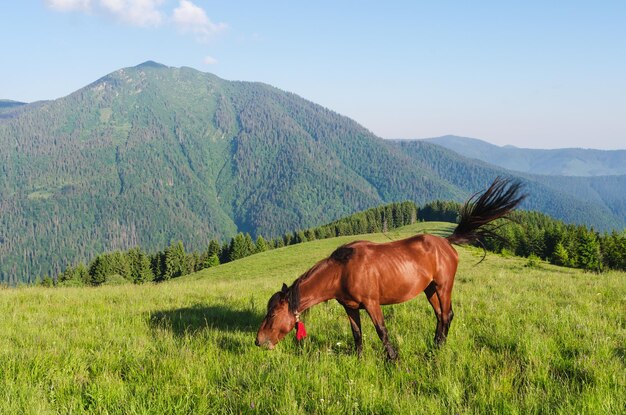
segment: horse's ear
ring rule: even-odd
[[[288,291],[288,286],[284,283],[283,283],[281,291],[283,293],[287,293]]]

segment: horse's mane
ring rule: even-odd
[[[305,281],[315,272],[316,272],[327,259],[324,259],[316,264],[310,269],[302,275],[295,280],[289,288],[287,294],[288,304],[290,312],[296,313],[300,305],[300,284]]]
[[[355,249],[344,245],[336,249],[329,257],[322,260],[317,263],[306,272],[295,280],[289,288],[287,294],[288,303],[290,312],[296,313],[300,305],[300,284],[305,281],[323,267],[329,265],[329,263],[335,263],[344,264],[349,261]]]

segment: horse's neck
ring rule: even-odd
[[[301,281],[299,285],[300,297],[300,305],[297,310],[301,312],[321,302],[327,301],[331,299],[334,299],[337,291],[338,277],[336,270],[326,264],[318,268],[305,279]]]

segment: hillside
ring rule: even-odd
[[[555,190],[559,190],[578,197],[596,205],[602,205],[612,212],[615,217],[620,218],[626,218],[626,175],[614,176],[580,177],[552,176],[533,176],[532,178]]]
[[[626,404],[625,328],[623,323],[624,273],[591,274],[541,263],[538,267],[527,267],[527,260],[490,254],[478,265],[482,251],[459,247],[460,263],[453,293],[454,318],[446,346],[434,349],[435,317],[423,294],[406,303],[383,308],[391,341],[399,348],[400,360],[394,365],[385,362],[382,346],[367,315],[361,312],[364,335],[362,359],[352,354],[352,335],[343,309],[334,301],[313,307],[304,317],[309,335],[301,349],[290,335],[271,352],[257,348],[253,341],[270,295],[345,242],[358,238],[386,242],[385,235],[377,234],[309,242],[258,254],[163,284],[128,285],[119,287],[0,289],[0,413],[286,413],[411,413],[420,412],[432,414],[521,412],[526,413],[620,413]],[[392,239],[403,238],[423,230],[449,232],[450,225],[426,223],[414,225],[389,234]]]
[[[25,105],[28,104],[23,102],[5,99],[0,99],[0,111]]]
[[[592,216],[587,222],[575,219],[570,222],[585,223],[600,229],[615,227],[608,222],[603,222],[603,218],[612,217],[617,218],[617,229],[623,228],[626,217],[626,174],[618,175],[614,173],[626,171],[626,151],[610,151],[571,149],[561,150],[528,150],[530,152],[548,152],[559,153],[562,160],[574,160],[577,156],[568,154],[570,150],[587,154],[586,159],[592,159],[592,154],[604,154],[608,160],[606,166],[614,175],[579,177],[567,175],[557,176],[544,174],[540,171],[523,173],[517,173],[518,177],[524,177],[528,184],[529,193],[535,195],[534,201],[529,201],[530,208],[546,212],[546,207],[535,203],[544,199],[554,192],[567,195],[573,208],[569,214],[573,217],[591,212]],[[393,140],[395,144],[417,160],[428,163],[425,153],[434,151],[429,147],[434,143],[449,149],[444,152],[437,152],[439,157],[444,157],[445,161],[437,165],[437,175],[461,187],[474,187],[477,181],[487,180],[490,175],[511,173],[496,165],[506,165],[511,160],[516,160],[515,154],[501,153],[493,157],[494,161],[488,161],[491,157],[476,157],[480,154],[490,154],[490,148],[505,149],[514,153],[518,150],[526,150],[506,147],[498,147],[482,141],[451,136],[446,136],[435,139],[419,140]],[[565,208],[557,208],[548,213],[555,217],[561,217],[559,212]],[[538,160],[539,156],[534,155],[528,158]],[[484,160],[483,164],[470,157]],[[620,161],[624,156],[624,164]],[[600,157],[598,163],[603,164]]]
[[[451,151],[421,140],[389,140],[390,144],[403,154],[409,157],[419,166],[425,166],[431,170],[433,174],[460,189],[479,189],[482,183],[488,183],[491,177],[513,175],[524,181],[526,191],[530,196],[523,206],[525,209],[541,211],[553,217],[572,223],[586,224],[600,230],[615,229],[623,229],[626,225],[626,210],[624,206],[626,202],[626,176],[615,176],[584,178],[533,175],[521,173],[515,174],[502,168],[483,162],[465,157]]]
[[[319,225],[360,210],[393,201],[412,200],[419,204],[436,199],[462,200],[489,184],[496,175],[510,172],[464,159],[434,145],[414,148],[409,154],[394,143],[382,140],[351,120],[297,96],[260,83],[232,82],[189,68],[171,68],[150,61],[136,67],[120,69],[63,98],[24,105],[0,120],[0,281],[24,281],[50,273],[57,273],[68,265],[91,258],[97,253],[139,245],[149,251],[163,248],[173,240],[183,240],[190,249],[201,249],[213,238],[227,239],[239,231],[272,237],[296,229]],[[525,177],[532,195],[525,207],[536,209],[568,222],[587,223],[601,229],[622,228],[626,219],[615,215],[605,204],[585,200],[548,187],[532,178]]]
[[[11,116],[16,110],[25,105],[27,105],[26,103],[17,101],[4,99],[0,99],[0,118],[7,117]]]
[[[626,150],[604,150],[573,148],[553,149],[537,149],[519,148],[512,146],[497,146],[478,139],[453,136],[443,136],[423,140],[449,149],[467,157],[481,160],[510,170],[539,175],[574,176],[593,176],[626,175]]]

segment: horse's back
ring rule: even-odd
[[[341,281],[342,290],[357,303],[374,299],[381,304],[391,304],[406,301],[419,294],[433,281],[454,276],[458,259],[457,253],[445,239],[431,235],[419,235],[402,240],[379,244],[367,241],[356,241],[338,248],[330,257],[343,265]]]
[[[401,240],[384,243],[378,243],[362,240],[349,243],[340,247],[331,254],[331,258],[336,259],[345,264],[353,257],[359,258],[360,261],[365,261],[369,264],[375,262],[387,260],[405,260],[426,263],[430,260],[437,259],[441,261],[447,261],[458,262],[458,253],[446,239],[435,235],[425,234],[420,234]]]

